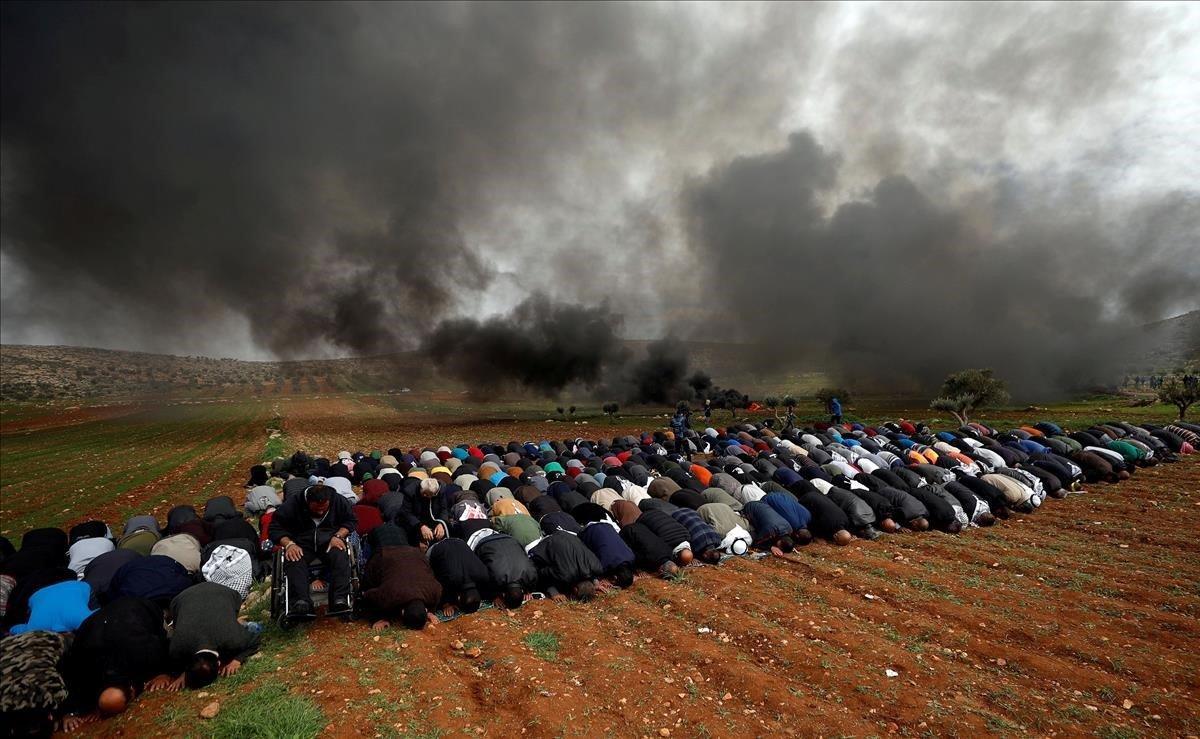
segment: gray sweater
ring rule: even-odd
[[[237,619],[241,601],[239,594],[226,586],[210,582],[203,582],[188,588],[173,599],[169,608],[174,627],[169,649],[170,659],[180,665],[185,665],[199,649],[217,650],[223,663],[233,659],[243,662],[258,650],[260,636],[250,633]]]

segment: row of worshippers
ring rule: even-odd
[[[1108,423],[1068,432],[1048,421],[1003,432],[977,423],[939,433],[904,420],[875,427],[846,424],[774,432],[768,423],[674,434],[663,431],[596,441],[582,439],[343,454],[333,463],[301,453],[252,468],[243,515],[225,495],[208,501],[202,513],[187,505],[171,508],[164,528],[151,516],[133,516],[118,538],[100,521],[26,533],[19,551],[0,540],[0,611],[6,634],[0,641],[0,676],[22,675],[0,689],[0,711],[22,725],[44,729],[66,715],[66,728],[121,709],[141,690],[205,685],[219,674],[231,674],[257,647],[256,625],[239,621],[239,607],[271,552],[281,548],[290,564],[292,606],[312,608],[309,586],[330,591],[330,610],[347,605],[350,585],[341,552],[351,538],[362,561],[362,605],[377,629],[396,621],[415,629],[486,603],[515,609],[534,595],[585,600],[604,590],[630,586],[639,571],[668,578],[693,562],[710,564],[755,550],[783,554],[818,537],[840,544],[904,530],[957,532],[1037,507],[1087,483],[1118,482],[1141,468],[1193,452],[1200,428],[1184,423],[1163,426]],[[312,558],[326,560],[329,582],[310,581]]]

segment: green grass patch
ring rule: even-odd
[[[535,656],[547,661],[556,661],[561,644],[559,636],[552,632],[532,632],[524,637],[524,642],[533,652]]]
[[[283,417],[276,416],[268,423],[267,428],[275,431],[279,435],[269,436],[264,450],[262,458],[264,462],[268,462],[277,457],[287,457],[291,455],[293,451],[292,446],[290,442],[283,433]]]
[[[327,722],[325,716],[319,707],[307,698],[291,695],[283,685],[268,684],[232,701],[209,723],[205,725],[205,735],[213,737],[228,737],[232,739],[299,739],[319,736]]]

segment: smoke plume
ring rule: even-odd
[[[498,389],[514,385],[545,395],[555,395],[574,382],[593,387],[601,378],[607,367],[620,361],[625,351],[616,335],[623,319],[605,306],[593,308],[557,303],[541,294],[526,299],[509,314],[480,320],[465,318],[444,320],[427,338],[422,348],[443,372],[462,381],[475,393],[483,397]]]
[[[3,4],[0,139],[0,328],[4,340],[263,358],[376,354],[425,346],[443,369],[482,387],[511,384],[553,394],[573,384],[624,388],[632,399],[670,394],[688,372],[681,350],[659,346],[639,365],[619,352],[619,338],[767,342],[771,357],[747,353],[746,362],[831,368],[835,381],[900,389],[933,386],[948,370],[991,365],[1020,392],[1043,393],[1103,374],[1124,329],[1196,307],[1200,92],[1190,71],[1200,64],[1200,9],[1186,4],[895,5],[891,4],[120,4]]]
[[[686,191],[686,206],[695,262],[704,265],[717,316],[747,307],[744,295],[753,295],[754,318],[737,324],[740,337],[771,345],[775,359],[815,360],[859,388],[934,387],[950,368],[970,366],[992,367],[1020,393],[1039,395],[1112,377],[1124,339],[1165,305],[1184,297],[1185,285],[1200,283],[1200,260],[1186,258],[1200,232],[1200,202],[1195,193],[1173,193],[1125,213],[1126,223],[1113,225],[1096,210],[1065,214],[1052,207],[1005,212],[1001,191],[976,192],[969,198],[938,203],[903,175],[886,176],[862,197],[824,207],[823,198],[837,189],[840,160],[805,133],[796,133],[779,152],[739,159],[716,169]]]

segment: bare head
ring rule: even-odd
[[[689,565],[694,560],[694,554],[690,548],[686,548],[679,551],[676,556],[676,560],[680,567]]]
[[[585,602],[590,601],[594,596],[596,591],[594,582],[590,579],[585,579],[576,583],[572,590],[572,596],[577,600]]]
[[[100,695],[98,701],[98,708],[102,715],[110,716],[118,714],[124,711],[127,707],[129,698],[125,690],[119,687],[110,687],[103,690]]]
[[[848,530],[842,529],[836,532],[832,537],[835,544],[842,546],[849,545],[853,538],[852,534]]]
[[[928,531],[929,527],[929,523],[927,519],[923,517],[919,517],[911,520],[908,525],[913,531]]]

